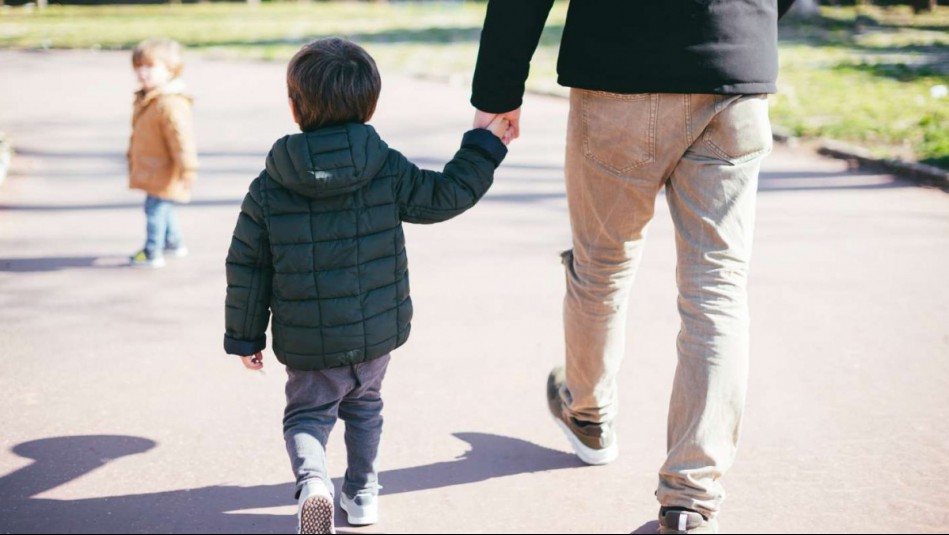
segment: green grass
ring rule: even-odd
[[[345,35],[363,44],[376,59],[383,74],[396,72],[469,82],[475,61],[485,4],[480,2],[421,3],[291,2],[249,6],[242,4],[210,4],[83,7],[53,6],[41,12],[17,8],[0,9],[0,48],[75,48],[128,49],[147,37],[164,36],[180,40],[194,52],[216,56],[286,61],[303,43],[320,36]],[[803,137],[828,137],[865,146],[880,156],[918,160],[949,168],[949,97],[933,98],[932,87],[949,84],[949,7],[942,7],[934,13],[914,16],[909,9],[825,8],[817,19],[782,21],[779,93],[772,98],[772,117],[776,126]],[[567,3],[557,2],[533,62],[528,88],[543,93],[567,94],[556,82],[556,57]]]
[[[42,12],[11,8],[0,19],[0,48],[68,48],[129,49],[142,39],[159,36],[176,39],[194,51],[219,57],[286,60],[305,42],[321,36],[346,35],[364,44],[376,58],[383,70],[403,70],[420,71],[423,64],[435,69],[452,67],[456,63],[471,64],[476,56],[478,33],[483,17],[483,6],[471,4],[427,4],[303,3],[289,2],[249,6],[241,4],[212,4],[86,7],[74,6],[53,6]]]
[[[166,36],[196,47],[225,47],[254,48],[302,42],[311,37],[323,35],[364,33],[382,35],[390,31],[394,40],[413,40],[416,33],[419,38],[450,42],[459,34],[458,29],[467,26],[474,28],[480,24],[482,14],[479,6],[463,4],[427,4],[295,3],[266,3],[259,6],[217,3],[178,5],[120,6],[85,7],[81,6],[53,6],[43,11],[9,8],[0,19],[0,46],[23,47],[81,48],[96,46],[107,48],[129,48],[142,39],[157,35]]]
[[[949,8],[942,7],[934,13],[914,17],[909,9],[847,8],[823,9],[821,17],[810,21],[790,20],[781,23],[781,69],[778,82],[779,92],[772,100],[772,118],[776,124],[802,137],[827,137],[859,144],[884,157],[899,157],[949,168],[949,97],[935,98],[932,91],[935,86],[949,85]]]

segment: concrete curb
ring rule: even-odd
[[[925,164],[892,159],[876,158],[865,149],[840,142],[831,140],[826,140],[821,142],[817,152],[822,155],[854,162],[856,167],[870,169],[881,170],[910,179],[924,186],[935,187],[949,193],[949,171]]]
[[[786,144],[790,146],[798,146],[800,143],[800,139],[789,132],[778,126],[772,125],[772,137],[775,142]]]

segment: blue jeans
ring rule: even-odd
[[[163,248],[174,248],[180,246],[182,242],[180,226],[175,208],[175,202],[170,200],[148,195],[145,201],[144,209],[146,214],[147,223],[146,230],[147,236],[144,249],[149,258],[163,255]]]
[[[287,403],[283,422],[284,436],[297,484],[296,488],[297,496],[308,482],[318,479],[333,493],[333,485],[328,475],[325,446],[338,417],[347,423],[344,437],[347,450],[347,466],[342,491],[350,497],[365,491],[377,494],[379,487],[375,464],[378,453],[383,421],[381,413],[383,406],[380,391],[390,358],[388,354],[373,360],[349,366],[313,371],[301,371],[287,368],[288,380],[286,386]]]

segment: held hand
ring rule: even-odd
[[[253,355],[249,356],[244,356],[240,357],[244,366],[248,369],[253,370],[261,370],[263,367],[262,356],[262,352],[258,352]]]
[[[495,117],[495,118],[486,128],[490,131],[506,145],[510,142],[506,139],[510,126],[510,122],[501,115]]]
[[[490,123],[498,116],[498,114],[490,113],[481,111],[476,109],[474,118],[473,123],[473,128],[487,128]]]
[[[489,113],[480,110],[476,110],[473,125],[474,128],[488,128],[491,123],[495,118],[500,117],[508,120],[510,125],[502,140],[506,144],[519,137],[519,124],[521,109],[519,108],[500,114]]]

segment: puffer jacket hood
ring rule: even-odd
[[[386,162],[388,147],[381,139],[373,127],[363,124],[352,123],[323,129],[314,132],[289,135],[277,140],[266,159],[266,170],[273,180],[295,193],[311,198],[326,198],[351,193],[362,188],[375,177]]]

